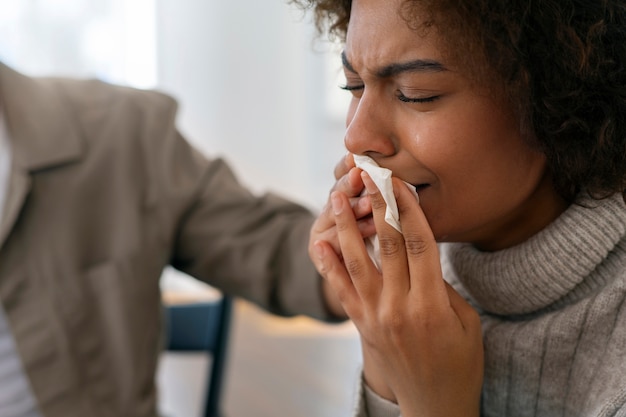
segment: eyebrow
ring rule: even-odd
[[[376,71],[376,75],[381,78],[388,78],[406,72],[442,72],[448,70],[440,62],[433,60],[416,59],[416,60],[400,63],[395,63],[382,67]],[[356,73],[352,65],[347,58],[345,51],[342,51],[341,56],[342,62],[345,68],[354,73]]]

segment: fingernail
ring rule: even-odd
[[[318,270],[320,274],[324,274],[326,271],[326,266],[324,254],[324,250],[320,242],[319,241],[314,243],[313,250],[314,248],[315,256],[318,258],[319,262],[317,265]]]
[[[341,213],[342,209],[342,203],[340,197],[335,193],[334,192],[331,196],[331,202],[334,214],[337,215]]]
[[[322,260],[324,255],[323,249],[319,241],[315,241],[317,242],[314,242],[313,247],[315,254],[318,258],[318,259]]]

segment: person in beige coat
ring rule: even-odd
[[[167,264],[225,292],[245,298],[274,313],[287,316],[301,314],[325,320],[338,319],[329,309],[336,305],[308,257],[307,248],[313,215],[305,208],[271,193],[258,197],[242,186],[222,159],[206,159],[179,134],[175,125],[177,102],[162,93],[109,85],[95,80],[33,79],[0,64],[0,219],[0,409],[12,417],[156,417],[155,371],[162,338],[160,275]]]

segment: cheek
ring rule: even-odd
[[[454,111],[437,118],[433,117],[414,127],[410,133],[411,140],[411,152],[422,165],[435,174],[442,203],[469,204],[473,205],[480,201],[517,200],[522,195],[530,193],[540,180],[545,170],[545,159],[543,155],[531,149],[521,136],[516,124],[509,118],[503,117],[492,107],[485,107],[472,111]]]
[[[496,106],[479,102],[459,108],[455,108],[428,124],[424,124],[420,132],[416,136],[420,141],[425,154],[429,155],[441,166],[447,166],[458,171],[462,174],[478,174],[493,170],[503,173],[516,171],[517,166],[533,162],[537,155],[525,142],[522,138],[516,121],[511,117],[504,115]]]
[[[462,166],[480,156],[480,148],[472,134],[463,126],[448,117],[444,121],[426,118],[418,122],[410,124],[406,122],[400,122],[405,126],[411,126],[410,130],[400,137],[408,138],[405,144],[409,151],[422,166],[439,176],[456,169],[462,169]]]

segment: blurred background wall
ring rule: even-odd
[[[337,46],[315,38],[310,16],[281,0],[3,0],[0,15],[0,60],[29,75],[55,75],[97,78],[134,87],[161,89],[180,101],[179,127],[188,139],[209,156],[225,157],[243,182],[257,192],[273,190],[317,210],[322,206],[333,183],[332,169],[343,153],[343,119],[348,97],[338,90],[340,65]],[[354,400],[360,356],[356,332],[349,323],[331,326],[300,318],[289,320],[271,317],[245,302],[237,302],[226,391],[227,416],[349,416]],[[164,355],[158,378],[162,393],[161,407],[169,417],[192,417],[198,413],[206,358]],[[163,276],[163,288],[199,292],[210,290],[169,269]]]

